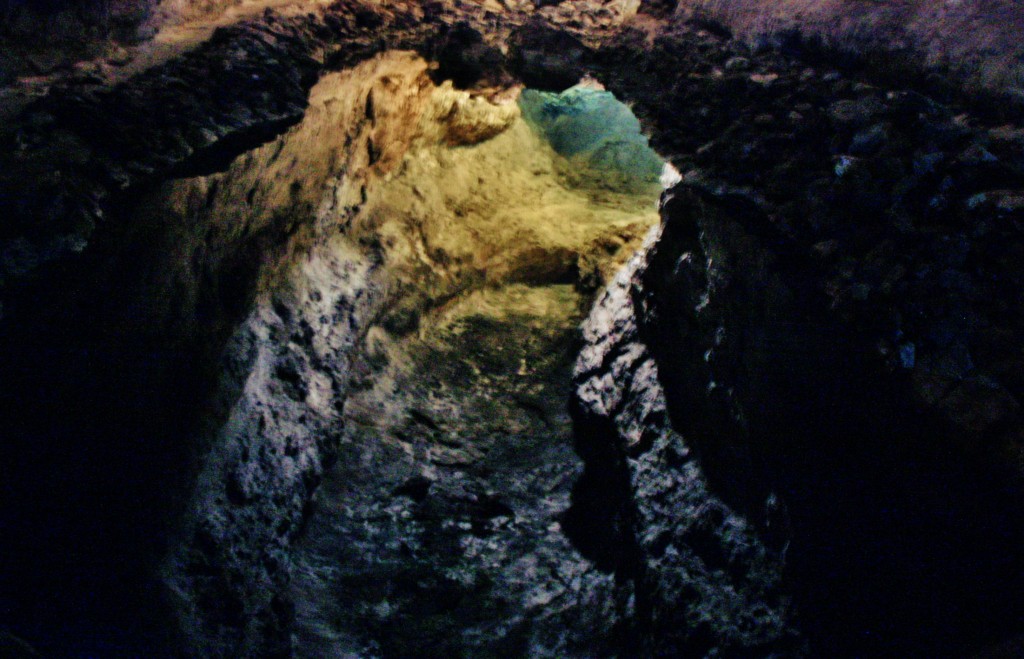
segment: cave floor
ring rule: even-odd
[[[297,623],[296,647],[298,656],[557,656],[610,645],[615,626],[613,576],[599,572],[573,548],[557,521],[570,504],[571,489],[582,471],[582,460],[573,452],[571,422],[567,409],[573,348],[583,305],[572,285],[514,285],[474,292],[423,318],[419,331],[398,340],[375,328],[368,334],[366,355],[345,409],[346,428],[338,459],[317,494],[316,506],[297,550],[293,586]]]

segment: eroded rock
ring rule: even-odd
[[[714,24],[683,22],[674,3],[661,3],[619,30],[633,3],[352,4],[302,14],[274,12],[219,32],[200,49],[107,90],[113,69],[86,63],[66,77],[25,81],[33,96],[54,89],[14,123],[3,175],[2,365],[7,387],[3,413],[17,439],[5,445],[6,487],[25,505],[5,511],[4,575],[31,575],[33,589],[0,589],[24,619],[81,620],[79,602],[110,601],[104,613],[65,631],[58,645],[111,634],[129,619],[165,620],[150,575],[170,543],[178,547],[167,569],[195,647],[214,656],[288,654],[296,618],[311,646],[366,654],[410,650],[436,640],[450,650],[534,654],[887,654],[961,655],[1016,631],[1020,614],[1020,428],[1021,140],[1015,125],[985,126],[980,118],[889,82],[867,83],[766,48],[751,49]],[[342,458],[381,457],[398,466],[356,472],[367,492],[329,491],[358,510],[338,524],[356,570],[339,578],[318,559],[304,564],[311,600],[295,599],[292,558],[314,491],[343,435],[338,427],[349,385],[371,389],[391,341],[417,342],[438,308],[482,284],[574,282],[598,290],[647,226],[634,202],[594,192],[571,195],[551,184],[551,160],[533,156],[523,177],[504,167],[533,139],[497,90],[435,90],[438,75],[468,87],[520,79],[549,88],[567,88],[591,72],[635,107],[655,145],[684,175],[663,206],[662,233],[607,292],[590,320],[576,381],[580,452],[586,463],[570,514],[559,517],[579,465],[562,444],[543,444],[541,435],[564,421],[546,395],[517,390],[505,400],[482,371],[499,369],[506,384],[531,375],[533,359],[507,364],[499,345],[460,343],[469,361],[429,349],[423,362],[477,363],[478,373],[446,373],[473,418],[460,419],[456,400],[436,397],[389,410],[386,442],[357,436]],[[496,400],[548,464],[501,463],[498,477],[483,468],[496,448],[466,432]],[[550,194],[561,205],[533,213],[506,212],[525,192]],[[354,67],[386,48],[411,48],[445,61],[436,72],[409,53]],[[462,338],[507,331],[505,323],[475,320]],[[381,546],[388,578],[362,580]],[[315,597],[342,620],[325,633]],[[73,592],[55,612],[46,593]],[[127,575],[131,598],[108,575]],[[83,493],[104,510],[82,511]]]
[[[622,597],[632,594],[637,603],[630,621],[639,652],[645,656],[702,656],[710,653],[800,656],[807,650],[795,625],[792,603],[783,586],[784,545],[770,546],[741,511],[734,510],[715,490],[694,450],[670,424],[657,366],[641,334],[638,317],[644,315],[642,275],[661,230],[650,234],[647,244],[616,277],[597,302],[583,328],[585,344],[575,366],[573,406],[579,451],[586,461],[586,473],[576,486],[568,531],[580,545],[598,553],[608,534],[615,533],[615,544],[624,548],[615,565]],[[609,501],[610,483],[618,483],[618,500]],[[786,529],[779,529],[774,540],[785,542]],[[775,514],[771,523],[780,525],[785,517]],[[683,269],[693,255],[682,255]],[[773,498],[762,501],[766,511]]]

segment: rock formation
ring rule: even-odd
[[[0,642],[13,653],[79,656],[967,656],[1021,635],[1022,486],[1020,224],[1024,219],[1024,145],[1015,46],[1000,36],[1021,17],[964,3],[938,14],[917,6],[888,12],[854,3],[797,15],[790,5],[640,2],[340,3],[175,3],[127,5],[120,38],[125,52],[71,67],[18,64],[3,76],[0,191],[0,414],[4,494],[0,523]],[[670,165],[656,216],[659,164],[647,141]],[[933,39],[954,29],[973,36],[955,49]],[[996,53],[958,66],[957,53],[980,53],[987,42]]]

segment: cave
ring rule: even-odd
[[[332,0],[135,0],[89,2],[12,0],[0,5],[0,608],[0,655],[19,657],[1016,657],[1024,646],[1024,427],[1018,401],[1024,393],[1024,120],[1024,16],[1012,2],[796,3],[629,0]]]

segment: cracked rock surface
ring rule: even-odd
[[[172,646],[199,656],[417,655],[437,646],[454,655],[966,656],[1019,632],[1024,606],[1019,547],[1024,543],[1023,308],[1024,136],[1012,104],[982,111],[985,97],[924,95],[925,82],[829,61],[796,39],[771,46],[732,39],[729,30],[661,3],[613,2],[330,3],[300,14],[269,11],[221,30],[189,53],[110,86],[89,67],[65,77],[0,128],[0,348],[3,493],[0,587],[5,647],[40,641],[71,653],[149,656]],[[597,301],[573,372],[569,341],[581,296],[601,287],[653,220],[648,201],[624,200],[602,189],[567,190],[555,162],[509,102],[522,82],[548,90],[573,85],[587,73],[631,105],[653,145],[682,175],[661,203],[661,228]],[[571,396],[576,437],[571,441],[564,405]],[[533,196],[546,200],[542,210],[517,208]]]
[[[670,423],[657,365],[640,334],[638,313],[642,318],[641,283],[650,250],[661,234],[658,228],[598,299],[582,328],[584,344],[574,367],[572,400],[579,452],[587,466],[577,485],[567,530],[580,546],[616,567],[619,587],[635,592],[636,611],[630,622],[639,653],[652,656],[703,656],[714,653],[765,656],[801,656],[807,651],[796,623],[792,602],[783,583],[784,546],[774,545],[749,522],[742,511],[733,508],[713,489],[695,451]],[[615,542],[608,544],[607,535],[614,534]]]
[[[560,522],[582,464],[573,450],[572,428],[566,405],[575,329],[580,316],[580,299],[570,286],[512,286],[474,293],[423,319],[420,333],[397,341],[380,328],[370,331],[356,389],[348,398],[338,462],[326,475],[298,552],[293,594],[298,602],[296,656],[417,656],[441,653],[450,656],[573,656],[614,654],[619,622],[628,615],[626,597],[616,597],[613,574],[602,572],[578,553],[562,531]]]

